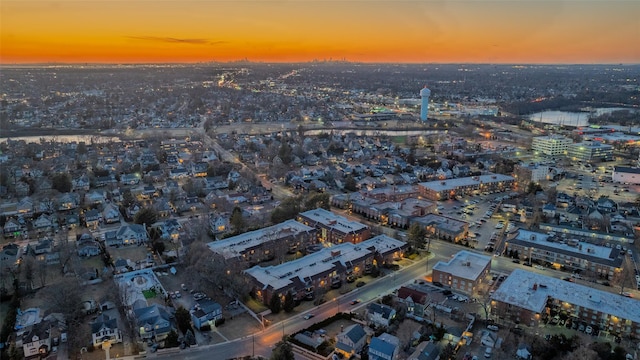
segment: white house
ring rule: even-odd
[[[98,316],[91,325],[92,333],[92,342],[95,347],[101,346],[101,344],[108,341],[112,344],[118,343],[122,342],[122,336],[120,331],[117,325],[117,318],[110,318],[107,314],[103,314]]]

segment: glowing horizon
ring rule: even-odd
[[[255,62],[302,62],[330,60],[376,63],[450,63],[573,64],[640,63],[640,48],[637,44],[640,37],[640,2],[619,0],[607,1],[574,0],[570,1],[552,0],[543,2],[531,0],[493,1],[476,0],[454,1],[401,1],[353,0],[345,2],[326,0],[255,1],[179,0],[154,1],[146,0],[113,1],[93,0],[77,1],[3,0],[1,4],[0,64],[56,63],[61,64],[124,64],[230,62],[244,59]]]

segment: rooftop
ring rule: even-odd
[[[451,232],[457,232],[462,231],[467,223],[463,221],[449,217],[444,216],[435,214],[429,214],[422,217],[414,218],[413,222],[414,221],[426,226],[433,226],[439,229]]]
[[[288,237],[297,235],[301,233],[313,231],[314,229],[294,220],[287,220],[285,222],[261,229],[248,232],[222,240],[211,242],[207,244],[210,250],[221,255],[226,259],[238,257],[248,250],[259,246],[264,243]]]
[[[319,223],[327,227],[329,227],[346,234],[347,233],[357,232],[366,229],[367,226],[358,222],[352,221],[342,216],[337,215],[331,212],[321,208],[316,209],[300,213],[300,216],[304,217],[316,223]]]
[[[528,243],[535,247],[543,246],[549,248],[559,250],[565,253],[572,254],[579,257],[589,256],[594,258],[607,259],[616,258],[618,253],[614,253],[614,249],[608,247],[596,245],[584,242],[579,242],[574,246],[569,244],[577,241],[568,239],[563,243],[550,240],[551,236],[547,234],[520,229],[518,232],[516,237],[510,241],[511,243],[514,239],[520,243]]]
[[[401,247],[406,245],[404,242],[382,235],[362,242],[358,244],[348,243],[344,243],[324,248],[317,252],[310,254],[298,259],[281,264],[267,267],[254,266],[244,272],[253,277],[265,287],[269,286],[276,290],[284,288],[290,285],[296,277],[304,284],[310,279],[319,274],[331,272],[335,268],[337,263],[346,268],[352,267],[352,263],[356,262],[372,254],[373,251],[396,251]]]
[[[482,272],[491,261],[491,257],[470,252],[464,250],[459,252],[447,262],[439,261],[432,269],[445,272],[457,277],[474,281],[480,276]]]
[[[496,300],[535,312],[540,313],[544,310],[548,298],[553,298],[557,300],[615,316],[638,323],[640,323],[640,301],[635,299],[591,288],[578,284],[516,268],[491,297],[492,300]]]
[[[491,174],[489,175],[484,175],[458,178],[443,180],[424,182],[419,184],[419,185],[437,192],[448,191],[463,187],[467,187],[476,186],[481,184],[505,182],[506,181],[512,181],[515,179],[511,176],[500,174]]]

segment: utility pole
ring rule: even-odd
[[[255,335],[252,335],[252,358],[256,357],[255,356]]]

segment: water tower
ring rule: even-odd
[[[426,121],[428,117],[428,109],[429,99],[431,92],[425,85],[423,89],[420,91],[421,101],[421,114],[420,116],[422,121]]]

